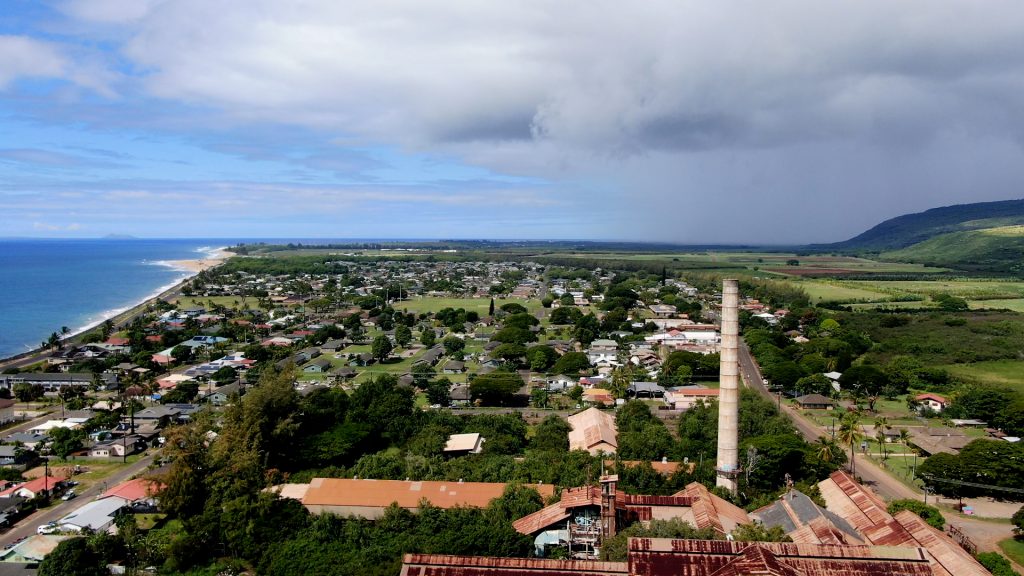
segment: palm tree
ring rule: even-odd
[[[885,438],[885,430],[892,428],[888,423],[887,418],[883,416],[879,416],[875,418],[874,425],[875,425],[876,439],[879,443],[880,454],[884,461],[886,457]]]
[[[855,445],[863,436],[859,426],[859,412],[855,411],[845,413],[841,420],[839,430],[837,435],[837,439],[841,444],[850,446],[851,455],[850,460],[850,466],[851,474],[855,474]]]
[[[905,428],[899,428],[899,441],[903,444],[904,448],[903,452],[904,456],[905,465],[906,467],[907,454],[907,450],[909,450],[909,437],[910,439],[909,431]]]
[[[817,458],[823,462],[830,463],[835,459],[837,446],[834,440],[824,436],[820,436],[817,440],[815,445]]]

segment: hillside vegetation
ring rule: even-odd
[[[883,252],[902,249],[944,234],[1001,227],[1024,225],[1024,199],[956,205],[931,209],[923,212],[905,215],[887,220],[849,240],[826,246],[830,250]]]
[[[925,264],[932,266],[949,267],[967,271],[1019,275],[1024,275],[1024,226],[1012,225],[976,230],[946,233],[902,249],[884,252],[880,255],[882,259]]]

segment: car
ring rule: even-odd
[[[65,501],[69,501],[77,496],[76,492],[73,490],[68,490],[61,498],[61,500]]]
[[[40,525],[37,529],[37,534],[44,535],[57,533],[58,527],[56,522],[51,522],[46,524]]]

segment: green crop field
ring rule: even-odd
[[[993,299],[1005,299],[1024,298],[1024,282],[1000,280],[972,279],[942,279],[940,280],[887,281],[844,281],[840,284],[844,286],[888,293],[892,295],[913,294],[924,296],[930,296],[940,294],[946,294],[970,300]]]
[[[805,280],[791,282],[796,286],[804,290],[810,297],[813,303],[825,301],[844,302],[878,302],[889,297],[887,293],[861,288],[848,286],[837,283],[821,281]]]
[[[1024,361],[1016,360],[997,360],[967,364],[956,364],[944,366],[951,374],[967,380],[985,384],[1008,386],[1017,389],[1024,394]]]
[[[1014,299],[1001,299],[979,300],[973,300],[968,303],[972,309],[985,309],[998,310],[1002,309],[1011,310],[1017,312],[1024,313],[1024,298],[1016,298]]]

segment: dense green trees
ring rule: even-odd
[[[943,530],[945,525],[945,519],[938,508],[927,505],[917,500],[909,499],[900,499],[889,502],[886,510],[891,514],[895,514],[902,510],[909,510],[916,514],[936,529]]]
[[[917,473],[934,491],[951,498],[982,496],[1004,496],[1005,492],[998,490],[999,487],[1012,488],[1020,488],[1020,478],[1024,478],[1024,446],[999,440],[981,438],[973,441],[966,446],[956,455],[939,453],[931,456],[918,466]],[[961,484],[957,482],[969,482],[972,484]]]
[[[575,375],[590,368],[590,363],[586,354],[581,352],[567,352],[557,359],[550,370],[553,373],[558,374]]]
[[[470,383],[470,395],[473,400],[487,406],[502,406],[509,405],[515,402],[515,395],[518,390],[523,387],[523,380],[518,374],[504,371],[496,371],[491,373],[476,375]]]
[[[378,362],[382,362],[389,357],[393,349],[393,345],[390,339],[384,335],[380,335],[375,337],[371,345],[371,354]]]
[[[77,537],[60,542],[54,550],[47,555],[40,564],[38,572],[39,576],[103,576],[110,573],[102,562],[104,556],[91,546],[89,540],[83,537]]]

